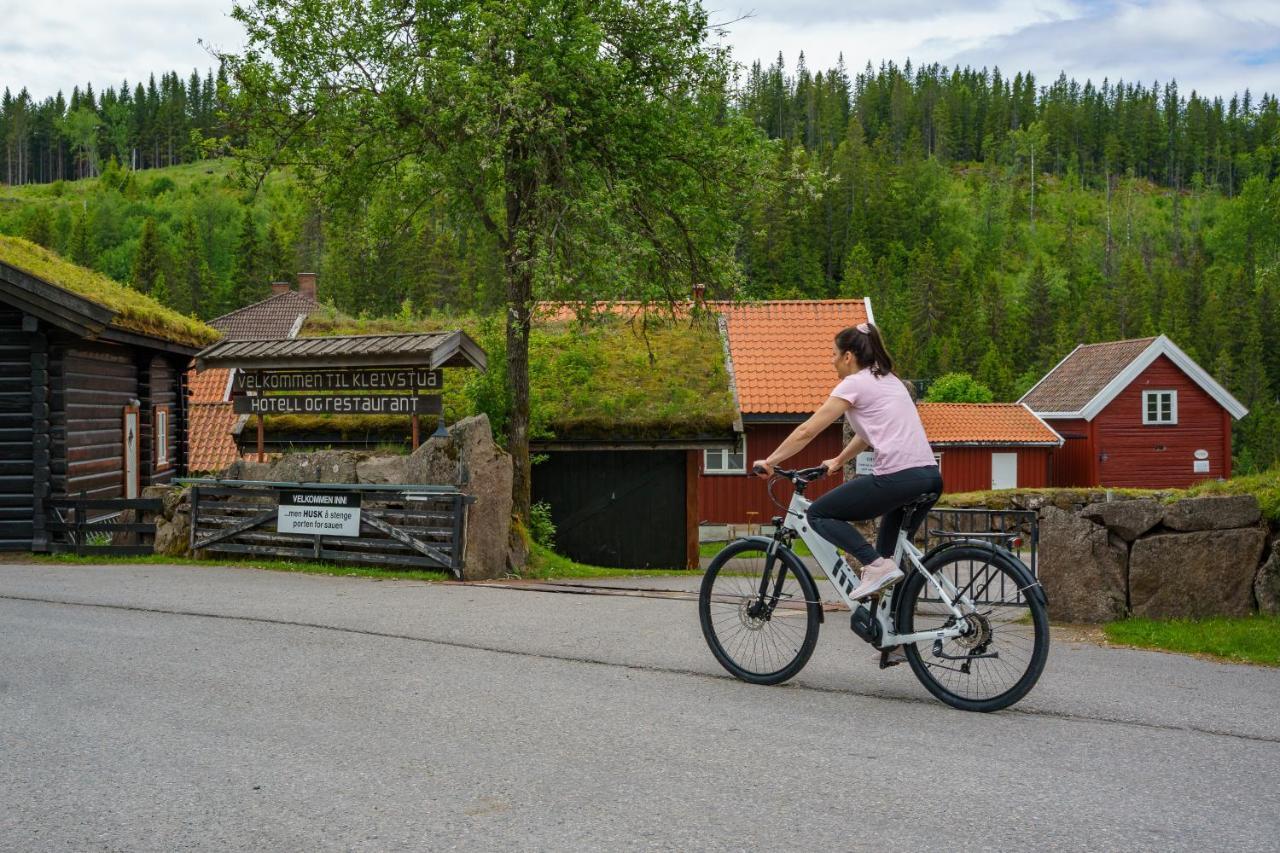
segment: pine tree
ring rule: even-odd
[[[163,264],[161,243],[158,228],[153,218],[148,217],[143,224],[138,246],[132,265],[130,280],[135,288],[144,293],[151,293],[162,270]]]
[[[73,217],[68,249],[69,256],[75,263],[88,267],[92,267],[95,259],[87,214],[82,207]]]
[[[210,274],[202,236],[194,216],[188,216],[181,224],[177,237],[173,304],[182,312],[204,318],[210,297]]]
[[[157,272],[150,294],[153,299],[168,307],[172,307],[172,299],[164,272],[161,270]]]
[[[32,242],[46,248],[53,248],[54,240],[52,222],[48,208],[42,204],[36,206],[27,222],[25,237]]]
[[[266,297],[269,290],[269,284],[265,277],[261,243],[251,207],[245,207],[240,235],[227,294],[230,303],[221,306],[225,312],[254,303]]]

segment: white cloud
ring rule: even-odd
[[[1280,1],[1258,0],[1000,0],[983,5],[969,0],[706,0],[713,22],[729,22],[727,40],[740,61],[771,63],[781,50],[790,68],[803,50],[811,69],[831,67],[842,52],[851,73],[886,60],[1001,67],[1008,72],[1031,69],[1043,84],[1065,71],[1070,77],[1151,82],[1177,78],[1181,90],[1225,95],[1244,90],[1280,92]],[[230,0],[37,0],[0,0],[0,86],[27,87],[38,98],[91,81],[96,88],[141,80],[153,72],[210,68],[215,62],[198,40],[232,51],[243,45],[240,27],[229,18]]]

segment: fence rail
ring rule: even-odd
[[[926,551],[936,546],[964,539],[983,541],[1002,546],[1011,552],[1029,568],[1033,576],[1037,576],[1038,536],[1038,516],[1034,510],[999,510],[934,507],[918,534]],[[983,586],[978,604],[1004,603],[1020,604],[1024,601],[1022,594],[1010,585],[1014,581],[1001,573],[998,586]],[[966,588],[975,573],[989,571],[985,565],[967,565],[953,562],[950,580],[959,588]]]
[[[190,480],[192,521],[190,539],[191,551],[286,559],[305,559],[400,568],[445,569],[460,578],[465,550],[466,508],[473,499],[451,487],[421,485],[319,484],[229,480]],[[281,492],[302,490],[352,493],[360,495],[359,536],[320,535],[278,531],[277,522]]]
[[[51,535],[48,550],[53,553],[72,553],[83,555],[135,556],[152,554],[156,524],[141,521],[142,513],[159,513],[162,509],[162,500],[145,498],[50,498],[44,502],[48,513],[46,528]]]

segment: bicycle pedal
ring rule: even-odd
[[[881,650],[879,665],[879,669],[884,669],[899,665],[907,661],[901,647],[902,646],[895,646],[893,647]]]

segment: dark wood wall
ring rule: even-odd
[[[123,409],[138,396],[138,381],[133,352],[126,348],[68,339],[61,341],[54,353],[52,376],[53,490],[55,494],[108,498],[123,496]]]
[[[31,384],[33,367],[31,334],[24,332],[22,313],[5,306],[0,306],[0,550],[24,550],[29,549],[33,534],[34,503],[33,498],[33,402]]]

